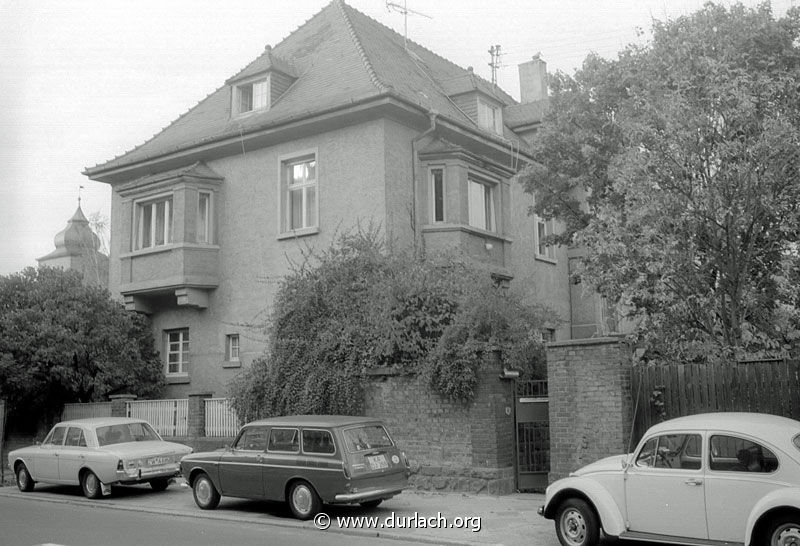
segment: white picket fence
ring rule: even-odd
[[[205,435],[208,437],[226,437],[235,436],[238,431],[240,425],[237,417],[233,409],[229,404],[227,399],[221,398],[205,399]]]
[[[187,436],[188,432],[188,399],[168,399],[166,400],[131,401],[126,403],[128,417],[143,419],[150,423],[160,435],[168,437]]]
[[[107,417],[112,415],[111,402],[100,402],[96,403],[77,403],[65,404],[62,413],[62,420],[68,420],[98,417]]]

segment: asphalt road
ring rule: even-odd
[[[274,545],[317,546],[321,544],[357,546],[404,544],[399,541],[330,533],[313,529],[301,529],[248,523],[162,515],[68,503],[57,503],[38,500],[0,497],[0,513],[2,517],[2,533],[0,541],[4,546],[29,546],[45,544],[72,546],[129,546],[166,545],[170,546],[241,545]]]

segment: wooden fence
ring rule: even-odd
[[[228,437],[237,435],[239,427],[239,421],[234,411],[230,406],[227,399],[221,398],[205,399],[205,435],[208,437]]]
[[[168,399],[164,400],[133,401],[127,402],[127,413],[128,417],[143,419],[150,423],[160,435],[169,437],[184,436],[188,435],[188,399]]]
[[[65,404],[62,413],[62,420],[67,420],[98,417],[107,417],[112,415],[112,406],[111,402],[100,402],[98,403],[75,403]]]
[[[735,411],[764,413],[778,415],[800,420],[800,360],[770,360],[717,364],[675,364],[651,366],[636,366],[632,368],[631,387],[635,412],[633,434],[633,441],[637,441],[651,425],[670,418],[706,412],[730,412]]]

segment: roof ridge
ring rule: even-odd
[[[348,15],[344,8],[346,4],[341,0],[334,0],[331,2],[337,6],[344,20],[349,33],[355,44],[364,65],[373,84],[382,92],[387,92],[391,88],[381,81],[373,67],[359,38]]]

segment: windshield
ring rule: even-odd
[[[379,425],[368,425],[344,430],[343,435],[348,451],[352,453],[356,452],[369,450],[378,448],[391,447],[393,444],[383,426]]]
[[[137,422],[100,427],[97,428],[97,437],[99,446],[104,446],[129,442],[148,441],[160,441],[161,439],[153,429],[147,423]]]

